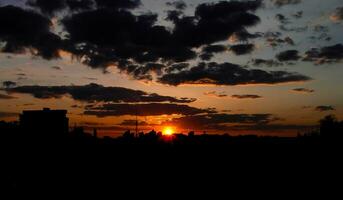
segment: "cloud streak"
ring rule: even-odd
[[[240,99],[257,99],[262,98],[262,96],[249,94],[245,94],[243,95],[234,95],[230,96],[233,98]]]
[[[224,63],[220,64],[213,62],[209,63],[200,63],[194,67],[189,70],[185,70],[177,73],[172,73],[162,76],[159,80],[160,83],[176,86],[185,84],[200,85],[236,85],[259,84],[274,84],[292,82],[308,81],[312,78],[297,73],[282,71],[266,71],[255,69],[250,69],[244,68],[238,65],[230,63]]]
[[[187,105],[171,104],[152,103],[150,104],[106,104],[99,106],[88,107],[84,114],[87,115],[94,115],[98,117],[119,116],[131,115],[132,116],[150,116],[171,115],[175,114],[178,115],[194,115],[206,113],[213,113],[214,111],[210,109],[202,109],[191,107]]]
[[[184,103],[189,103],[194,101],[197,99],[185,98],[177,98],[168,96],[164,96],[153,93],[149,93],[138,90],[134,90],[120,87],[107,87],[100,85],[92,83],[92,84],[81,86],[23,86],[12,88],[8,88],[4,90],[10,93],[14,93],[29,94],[37,98],[41,99],[58,98],[68,95],[74,99],[79,101],[88,102],[114,102],[118,103],[125,102],[131,103],[140,102],[161,102]]]

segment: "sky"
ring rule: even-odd
[[[83,126],[89,129],[97,128],[101,135],[114,137],[129,129],[134,130],[136,117],[141,131],[156,130],[161,131],[168,125],[178,132],[215,133],[272,135],[277,136],[293,136],[313,129],[324,116],[332,114],[338,118],[343,119],[342,61],[343,57],[343,3],[339,0],[282,0],[222,1],[200,0],[177,1],[167,0],[28,0],[0,0],[0,84],[0,120],[15,121],[23,110],[41,109],[47,107],[54,109],[67,109],[71,126]]]

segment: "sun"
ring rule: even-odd
[[[173,128],[169,127],[165,127],[163,130],[163,135],[170,136],[174,134],[174,132]]]

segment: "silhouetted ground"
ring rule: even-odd
[[[331,185],[335,180],[340,181],[342,151],[342,122],[338,122],[333,118],[327,117],[321,121],[321,127],[320,132],[296,138],[286,138],[247,136],[233,137],[226,135],[175,135],[171,137],[166,137],[153,132],[138,136],[127,131],[122,137],[115,139],[108,138],[100,139],[88,134],[83,133],[82,129],[76,129],[62,137],[49,137],[49,131],[44,138],[39,134],[26,132],[15,124],[1,123],[1,149],[2,159],[1,182],[3,190],[13,198],[24,197],[56,197],[66,198],[73,194],[80,198],[91,194],[99,196],[105,194],[118,197],[124,195],[126,200],[131,197],[158,197],[162,199],[176,195],[176,199],[182,197],[177,194],[184,192],[195,195],[218,188],[225,195],[229,195],[237,189],[243,189],[247,195],[252,187],[262,192],[264,188],[268,193],[275,192],[281,194],[298,191],[305,192],[304,187],[311,186],[309,192],[314,194],[330,184],[331,190],[336,189]],[[220,193],[213,192],[213,197]]]

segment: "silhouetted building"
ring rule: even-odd
[[[66,115],[67,115],[67,110],[50,110],[49,108],[45,108],[42,110],[38,110],[24,111],[20,116],[20,126],[26,133],[30,133],[31,137],[35,134],[40,137],[62,137],[68,134],[69,124],[69,120]]]

